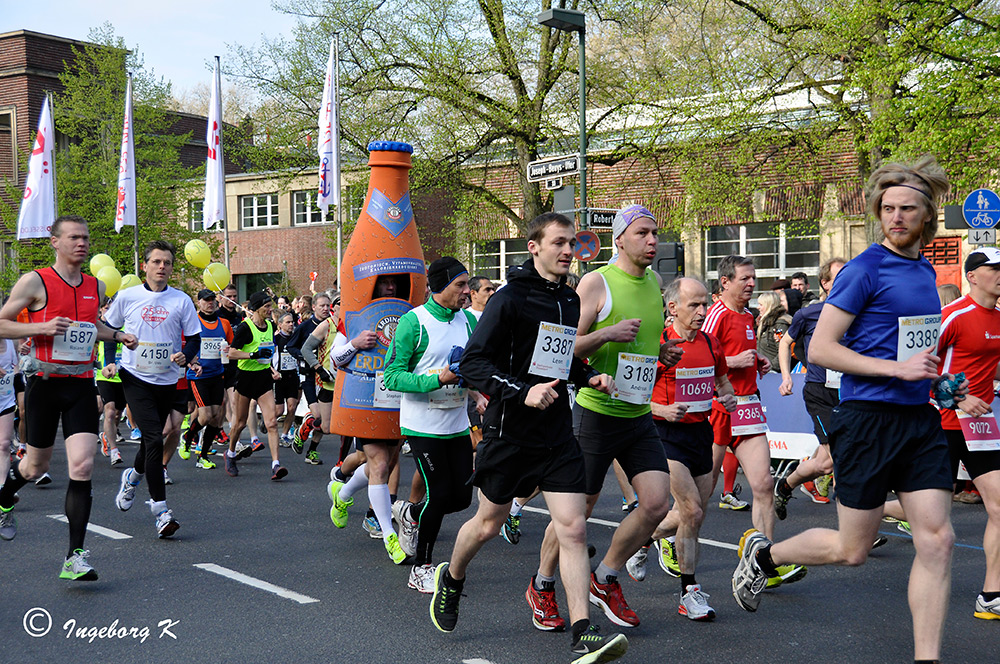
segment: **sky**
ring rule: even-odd
[[[226,58],[230,44],[253,45],[263,37],[290,36],[296,21],[293,17],[280,13],[271,7],[272,0],[171,0],[167,2],[123,2],[119,0],[36,0],[29,2],[2,0],[3,9],[0,13],[0,33],[22,29],[85,41],[91,29],[108,21],[130,49],[139,51],[144,58],[145,68],[172,82],[175,95],[181,95],[199,83],[211,83],[211,62],[216,55]]]

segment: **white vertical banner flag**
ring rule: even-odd
[[[36,137],[29,160],[27,180],[19,212],[17,234],[17,239],[48,237],[56,216],[54,174],[54,141],[55,137],[51,111],[47,97],[41,109]]]
[[[133,128],[132,95],[132,77],[130,73],[127,81],[120,164],[118,179],[115,225],[116,232],[120,232],[123,227],[127,225],[136,226],[136,212],[135,159]]]
[[[339,206],[340,202],[339,124],[339,110],[337,100],[335,60],[336,38],[331,44],[319,117],[319,129],[318,154],[320,161],[317,206],[321,208],[325,219],[330,205]]]
[[[214,72],[214,84],[212,89],[207,126],[206,140],[208,145],[206,168],[205,196],[203,206],[203,220],[204,230],[209,231],[221,222],[225,225],[225,178],[222,145],[222,125],[221,80],[219,62],[217,57]]]

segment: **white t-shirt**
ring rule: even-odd
[[[478,311],[471,307],[465,310],[470,313],[475,317],[477,321],[480,320],[484,312],[482,311]]]
[[[122,365],[131,374],[148,383],[159,385],[176,384],[182,374],[183,369],[169,360],[170,356],[182,350],[181,336],[192,336],[201,332],[201,325],[191,298],[171,286],[160,292],[151,292],[145,285],[120,291],[106,314],[105,319],[108,324],[138,338],[140,346],[134,350],[123,348]]]
[[[8,339],[2,339],[0,343],[3,349],[0,353],[0,367],[5,373],[0,379],[0,411],[6,410],[15,406],[15,395],[13,385],[13,379],[18,367],[19,359],[18,355],[12,340]]]

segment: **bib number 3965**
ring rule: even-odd
[[[569,378],[577,330],[573,327],[550,323],[540,322],[535,345],[530,364],[529,373],[546,378],[564,380]]]
[[[919,353],[928,350],[932,352],[936,351],[938,338],[940,333],[941,318],[940,314],[926,316],[898,317],[898,332],[897,361],[902,362]]]
[[[74,321],[63,334],[53,338],[52,359],[63,361],[83,362],[91,359],[93,350],[97,337],[97,327],[92,323],[88,322]]]

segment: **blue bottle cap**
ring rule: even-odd
[[[409,144],[403,142],[393,141],[373,141],[368,145],[368,149],[370,152],[379,151],[395,151],[413,154],[413,147]]]

